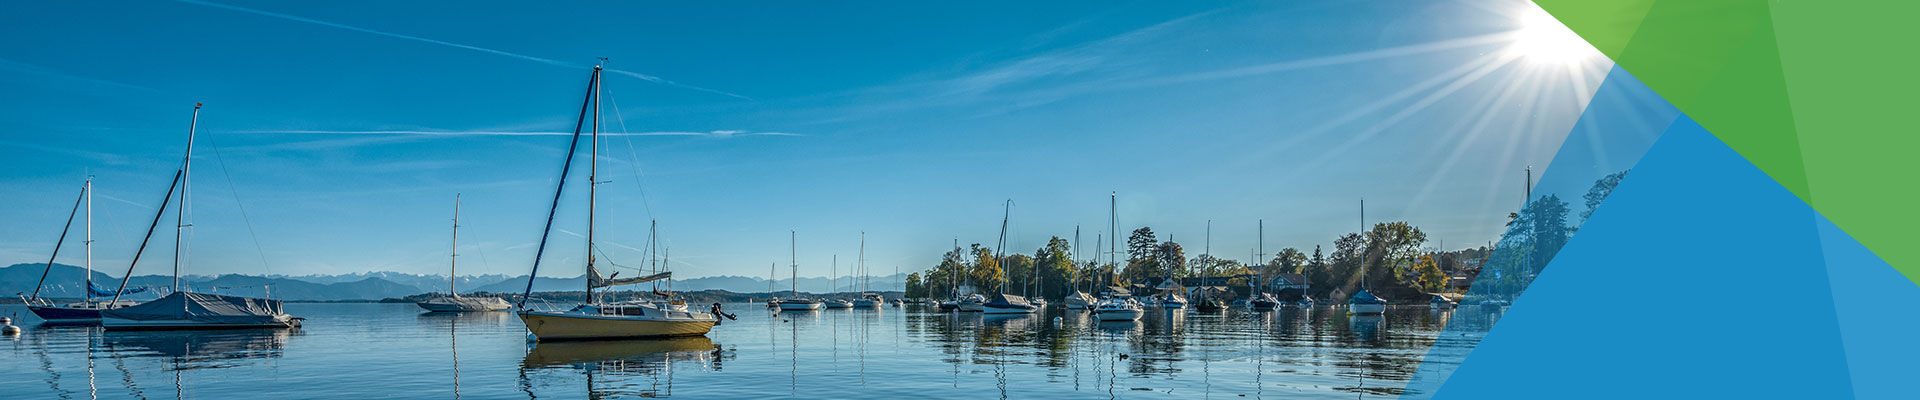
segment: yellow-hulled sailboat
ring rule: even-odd
[[[531,334],[529,339],[537,341],[702,336],[718,323],[718,305],[709,313],[662,307],[663,303],[639,302],[606,303],[594,296],[594,289],[647,282],[670,278],[671,271],[630,278],[602,277],[595,268],[594,225],[594,210],[597,182],[597,150],[599,127],[599,93],[602,67],[596,65],[592,73],[587,94],[568,153],[547,222],[547,230],[543,232],[526,292],[520,301],[518,314]],[[544,251],[561,194],[564,190],[577,143],[588,116],[589,106],[592,110],[591,147],[590,158],[586,272],[587,277],[586,302],[564,311],[533,310],[526,307],[526,300],[531,294],[533,279],[537,274],[540,257]]]

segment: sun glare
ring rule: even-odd
[[[1530,7],[1517,14],[1517,28],[1512,33],[1513,41],[1505,47],[1510,56],[1531,63],[1553,65],[1568,65],[1580,63],[1598,56],[1598,52],[1584,40],[1548,13],[1536,7]]]

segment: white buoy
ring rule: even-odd
[[[0,327],[0,334],[11,335],[17,335],[21,333],[21,329],[19,327],[8,324],[3,327]]]
[[[12,320],[10,317],[2,316],[0,316],[0,324],[10,324]]]

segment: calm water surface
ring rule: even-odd
[[[594,398],[670,397],[717,398],[1382,398],[1397,396],[1451,314],[1419,308],[1394,309],[1384,317],[1350,317],[1340,308],[1290,309],[1264,313],[1153,312],[1139,322],[1105,323],[1057,307],[1035,315],[1018,316],[942,313],[920,307],[773,313],[756,304],[729,305],[740,318],[715,328],[708,337],[672,340],[528,344],[520,321],[510,313],[427,314],[410,304],[286,304],[289,313],[307,318],[304,329],[194,332],[105,332],[96,327],[41,326],[21,305],[0,306],[0,314],[13,315],[26,333],[0,341],[6,355],[0,367],[0,392],[7,398]]]

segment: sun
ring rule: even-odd
[[[1564,66],[1579,64],[1600,56],[1597,50],[1551,15],[1530,3],[1529,7],[1522,10],[1515,16],[1517,28],[1511,32],[1512,40],[1504,49],[1509,57],[1535,64]]]

